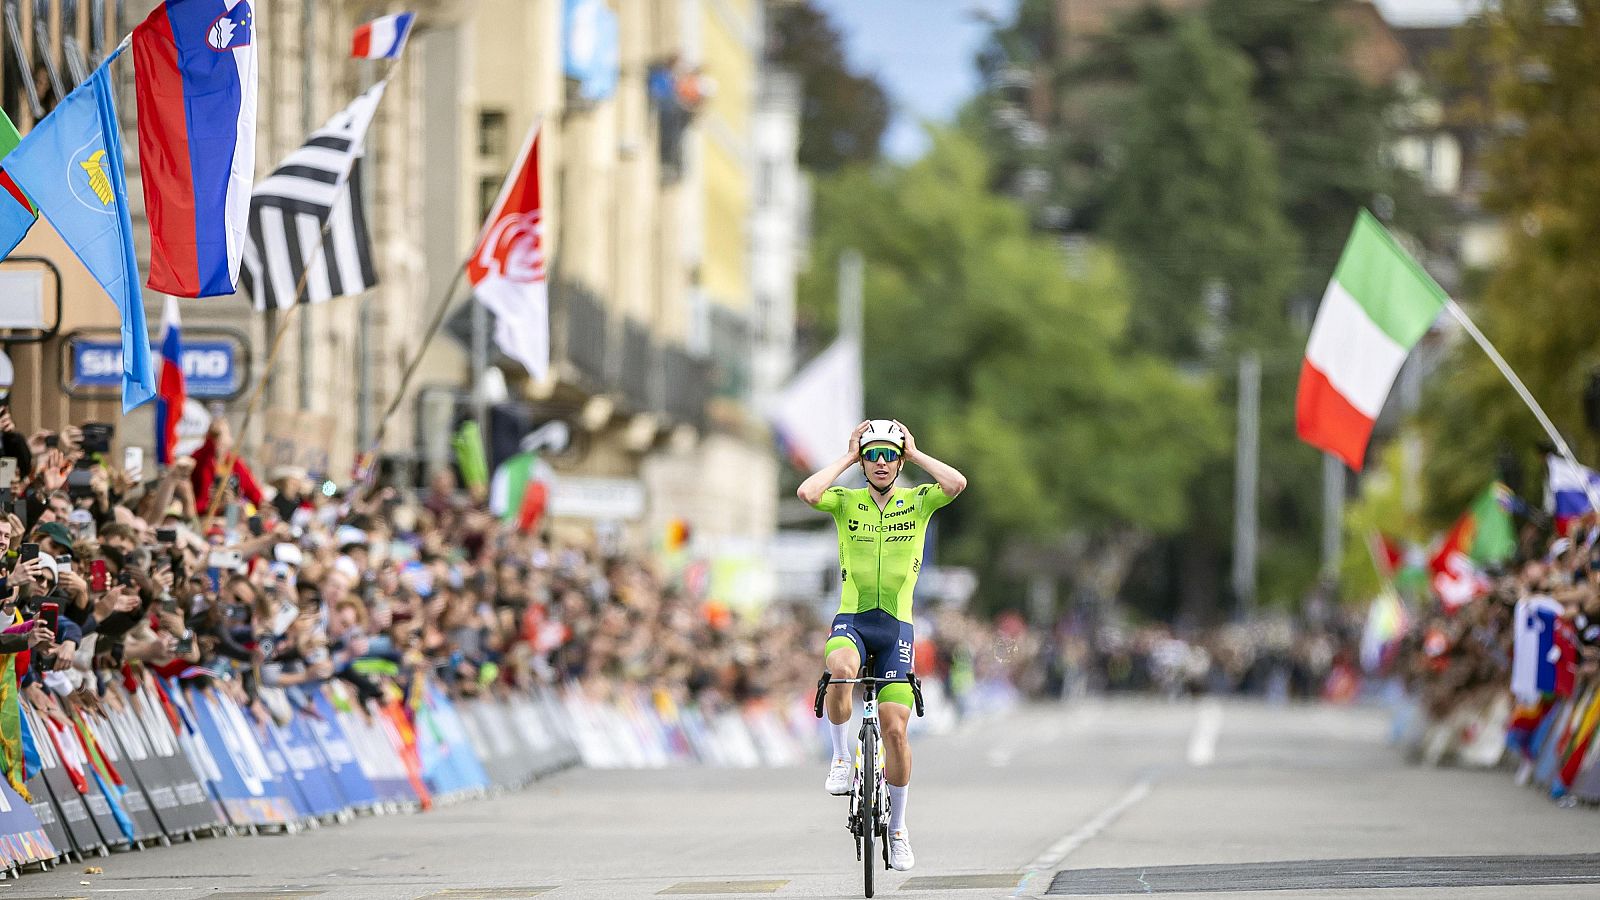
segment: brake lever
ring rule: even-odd
[[[919,718],[924,716],[924,705],[923,698],[920,687],[920,681],[914,673],[909,673],[908,678],[913,695],[916,714]]]
[[[816,717],[820,719],[823,715],[823,711],[825,695],[832,674],[825,671],[819,680],[814,705],[814,712]]]

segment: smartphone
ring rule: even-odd
[[[240,568],[243,562],[241,555],[237,550],[214,550],[209,553],[208,566],[212,568],[234,571]]]
[[[97,593],[103,593],[109,588],[109,581],[107,564],[104,559],[93,559],[90,564],[90,590]]]
[[[161,602],[163,610],[169,613],[178,613],[178,603],[176,599],[168,594]]]
[[[265,533],[265,528],[263,518],[260,514],[249,516],[247,522],[247,526],[252,536],[259,537]]]
[[[168,545],[176,543],[177,539],[177,528],[156,528],[156,539],[159,544]]]
[[[124,448],[124,468],[130,482],[137,483],[143,480],[144,451],[142,447],[132,446]]]
[[[40,549],[39,544],[31,542],[26,542],[20,545],[18,559],[19,563],[25,563],[38,557],[40,553]]]
[[[292,600],[286,599],[279,604],[272,621],[271,627],[274,634],[281,635],[285,633],[300,613],[298,606]]]
[[[44,621],[55,636],[59,637],[59,614],[60,608],[58,603],[46,601],[40,605],[38,618]]]
[[[67,553],[56,557],[57,567],[60,572],[73,572],[73,557]]]
[[[16,458],[12,457],[4,457],[0,459],[0,487],[9,489],[16,479],[18,462]]]
[[[24,529],[27,529],[31,524],[29,520],[28,507],[28,502],[26,496],[18,496],[13,500],[12,507],[12,512],[22,524]]]

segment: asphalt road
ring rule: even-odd
[[[1507,774],[1409,767],[1384,741],[1387,721],[1382,711],[1206,702],[1173,704],[1140,700],[1030,709],[966,726],[957,734],[919,739],[909,820],[919,863],[912,873],[880,873],[878,894],[908,897],[1117,896],[1292,898],[1592,898],[1600,895],[1600,810],[1559,809],[1531,790],[1514,787]],[[794,898],[859,898],[861,870],[843,826],[846,801],[823,794],[821,766],[784,770],[569,771],[513,795],[461,803],[423,815],[376,817],[290,836],[225,837],[94,861],[105,873],[85,875],[81,864],[0,884],[0,899],[61,897],[254,898],[632,898],[662,894]]]

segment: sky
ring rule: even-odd
[[[991,27],[981,19],[985,14],[1009,21],[1018,0],[812,0],[815,6],[825,10],[846,37],[848,57],[857,69],[877,76],[891,94],[897,112],[885,137],[885,152],[895,160],[918,158],[927,147],[922,121],[947,121],[978,86],[973,61]],[[1482,0],[1376,0],[1386,17],[1394,24],[1438,24],[1458,21],[1467,9],[1481,5]]]

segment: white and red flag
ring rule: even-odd
[[[466,271],[478,300],[496,316],[495,341],[502,351],[523,365],[534,380],[543,379],[549,367],[549,325],[547,271],[538,168],[539,127],[534,126],[491,211]]]

